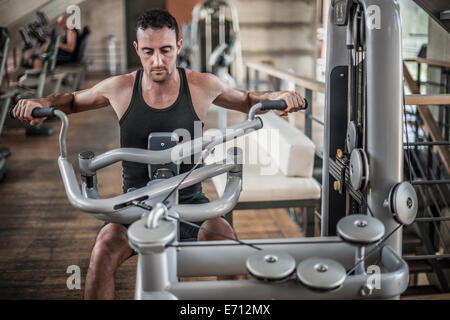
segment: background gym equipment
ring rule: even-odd
[[[11,96],[3,93],[1,90],[3,77],[5,70],[6,63],[9,44],[10,39],[8,31],[6,28],[0,27],[0,102],[4,101],[1,107],[0,114],[0,135],[1,135],[3,127],[4,122],[8,111],[9,103]],[[3,180],[6,169],[6,157],[10,155],[9,149],[4,147],[0,149],[0,181]]]
[[[87,58],[86,54],[88,41],[91,31],[86,25],[81,32],[77,32],[77,43],[75,49],[73,61],[57,66],[56,64],[61,36],[58,27],[49,25],[48,20],[42,12],[36,11],[37,19],[25,27],[20,28],[19,31],[23,44],[21,51],[19,66],[10,74],[8,74],[9,81],[7,85],[9,91],[15,90],[16,93],[8,103],[14,105],[19,99],[26,98],[40,98],[56,92],[73,92],[79,90],[87,71]],[[50,135],[54,133],[54,129],[43,125],[33,126],[25,126],[27,135]],[[23,124],[13,121],[8,120],[6,126],[11,128],[22,127]],[[38,70],[33,68],[34,60],[38,59],[42,61],[42,67]],[[39,52],[45,43],[47,46],[44,53]]]
[[[48,78],[55,70],[58,48],[61,36],[57,28],[55,27],[48,31],[48,23],[44,14],[38,11],[36,11],[37,20],[31,23],[26,27],[19,28],[19,32],[23,42],[23,46],[21,51],[20,64],[18,68],[10,75],[12,77],[10,86],[16,85],[22,91],[21,96],[25,97],[32,96],[39,98],[44,96],[44,91]],[[39,69],[33,69],[36,59],[42,61],[42,67]],[[42,54],[41,52],[43,44],[48,45]]]
[[[399,7],[395,1],[350,1],[337,0],[332,3],[329,14],[328,35],[329,47],[327,56],[325,126],[323,161],[322,218],[321,235],[336,235],[337,222],[346,215],[355,213],[372,214],[383,222],[386,228],[386,233],[393,231],[398,225],[393,213],[383,204],[393,186],[403,181],[403,155],[402,112],[403,102],[402,43]],[[397,253],[401,254],[402,235],[400,229],[387,242]],[[380,16],[383,17],[381,28],[376,23]],[[339,181],[340,188],[334,188],[334,181]],[[410,197],[411,202],[417,201],[417,197]],[[417,203],[410,203],[410,206],[417,208]]]
[[[190,30],[190,36],[187,40],[181,56],[181,62],[186,65],[186,56],[191,55],[188,59],[192,64],[192,69],[199,72],[206,72],[213,73],[226,83],[233,87],[240,87],[242,84],[243,70],[242,55],[239,31],[239,23],[237,11],[234,5],[228,1],[220,0],[207,0],[207,1],[197,4],[192,11],[192,21],[189,25],[185,24],[182,31],[186,39]],[[209,109],[218,113],[219,129],[225,129],[227,126],[227,110],[213,105]],[[234,77],[230,75],[234,69]]]
[[[191,45],[190,51],[193,60],[192,65],[193,70],[200,72],[208,72],[213,73],[219,76],[230,72],[231,64],[234,61],[235,75],[235,80],[238,86],[242,84],[243,71],[242,70],[242,55],[239,34],[239,24],[237,11],[234,5],[228,1],[220,0],[208,0],[195,6],[192,13],[192,22],[190,27],[191,33],[189,41]],[[216,56],[223,54],[229,55],[226,59],[230,60],[225,63],[217,58],[210,59],[213,54]],[[223,81],[229,81],[229,77],[225,77]],[[226,73],[222,68],[228,69]]]
[[[11,73],[7,74],[7,88],[9,92],[14,92],[12,99],[8,102],[13,106],[19,99],[26,98],[42,98],[45,94],[54,93],[46,90],[50,77],[54,74],[58,50],[59,42],[61,37],[57,28],[52,28],[48,31],[48,23],[44,13],[37,11],[37,20],[29,24],[26,28],[22,27],[19,31],[23,42],[21,53],[19,66]],[[25,125],[26,135],[43,135],[45,136],[54,134],[54,129],[40,124],[36,126]],[[24,127],[24,124],[14,121],[7,120],[6,126],[12,128]],[[42,64],[41,69],[33,69],[35,59],[41,60]],[[41,47],[46,44],[45,52],[40,53]]]

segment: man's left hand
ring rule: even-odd
[[[301,109],[306,109],[306,104],[304,99],[300,94],[295,91],[279,91],[275,92],[270,93],[270,100],[283,100],[286,102],[287,108],[281,111],[274,110],[281,116],[284,116],[292,112],[296,112]]]

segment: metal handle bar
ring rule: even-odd
[[[252,131],[262,128],[263,124],[260,118],[255,118],[256,112],[260,110],[273,110],[271,109],[283,110],[287,107],[283,100],[269,100],[255,104],[250,110],[248,120],[229,127],[220,134],[213,137],[200,137],[193,140],[184,142],[169,149],[154,151],[132,148],[120,148],[109,151],[93,158],[88,167],[89,171],[93,172],[119,161],[127,161],[148,164],[157,164],[181,161],[189,157],[193,154],[197,154],[207,147],[212,147],[243,135]],[[307,107],[309,103],[305,100]]]
[[[256,104],[250,109],[248,121],[229,127],[219,135],[215,136],[210,139],[197,138],[191,141],[187,141],[169,149],[158,151],[153,151],[134,148],[120,148],[112,150],[95,157],[90,161],[88,169],[93,172],[119,161],[128,161],[146,164],[156,164],[180,161],[191,156],[193,154],[200,152],[207,147],[211,147],[243,135],[254,130],[262,128],[263,124],[260,118],[255,118],[256,111],[275,109],[282,110],[286,108],[286,103],[282,100],[268,100]],[[32,116],[35,118],[54,116],[58,117],[62,122],[59,141],[61,156],[67,158],[66,136],[68,125],[68,120],[65,113],[55,108],[40,108],[38,107],[32,110]],[[14,118],[12,110],[9,117]]]
[[[219,134],[215,136],[209,136],[201,137],[181,143],[169,149],[155,151],[133,148],[120,148],[112,150],[97,156],[92,159],[89,165],[89,170],[93,172],[119,161],[128,161],[146,164],[157,164],[181,161],[189,158],[193,154],[198,154],[207,147],[212,147],[258,129],[262,128],[263,124],[259,117],[251,121],[246,121],[227,128]]]
[[[33,117],[45,117],[53,115],[61,119],[62,123],[59,140],[61,155],[58,160],[58,164],[67,195],[72,205],[83,211],[95,214],[97,218],[116,222],[125,221],[134,221],[142,216],[143,210],[132,205],[133,201],[142,201],[168,194],[184,178],[187,173],[144,187],[128,193],[106,199],[88,198],[89,194],[96,194],[86,190],[86,184],[83,184],[83,192],[81,191],[72,165],[67,158],[66,138],[68,125],[68,119],[64,112],[51,108],[37,108],[32,112]],[[205,140],[200,138],[182,143],[170,149],[159,151],[153,151],[130,148],[122,148],[109,151],[99,156],[92,158],[87,169],[92,173],[117,161],[130,161],[151,164],[173,162],[181,160],[205,149],[243,135],[250,131],[260,129],[263,125],[260,118],[253,118],[257,110],[274,109],[285,109],[285,101],[265,101],[254,105],[251,109],[251,116],[248,120],[231,127],[217,135]],[[174,206],[173,210],[177,211],[180,217],[195,221],[211,218],[211,214],[219,216],[229,212],[238,200],[242,185],[242,180],[238,177],[229,177],[225,194],[219,199],[208,204],[194,205],[182,205]],[[227,163],[225,164],[212,164],[195,170],[180,184],[180,189],[182,189],[212,177],[236,169],[236,163]],[[192,206],[196,206],[196,210],[193,210]],[[200,205],[202,210],[197,210]],[[201,212],[201,218],[197,212]]]
[[[182,180],[187,173],[184,173],[138,189],[130,192],[113,197],[104,199],[96,199],[86,198],[81,192],[72,164],[65,158],[59,156],[58,164],[67,195],[72,205],[83,211],[91,213],[109,213],[118,212],[132,205],[132,201],[143,201],[149,199],[166,195]],[[188,187],[209,178],[225,173],[234,169],[236,165],[233,163],[228,164],[213,164],[202,167],[195,170],[180,184],[180,189]]]

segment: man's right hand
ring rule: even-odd
[[[20,99],[14,108],[13,111],[14,118],[18,119],[22,121],[26,121],[33,126],[41,123],[47,118],[33,118],[31,114],[33,109],[38,108],[44,108],[51,107],[47,99]]]

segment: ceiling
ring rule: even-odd
[[[448,10],[450,10],[450,1],[448,0],[413,0],[416,4],[420,6],[426,12],[437,22],[448,32],[450,33],[450,20],[441,20],[440,17],[441,12]]]

